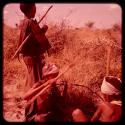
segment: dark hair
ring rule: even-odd
[[[26,16],[29,11],[30,13],[30,11],[35,5],[35,3],[30,4],[26,4],[22,3],[20,5],[20,9]]]

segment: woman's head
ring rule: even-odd
[[[26,16],[29,18],[34,18],[35,16],[36,11],[36,7],[34,3],[32,4],[20,4],[20,9],[24,14]]]
[[[121,99],[121,83],[122,83],[120,79],[116,77],[112,76],[106,76],[108,77],[104,77],[101,87],[101,91],[105,100],[108,101]]]
[[[42,75],[43,78],[48,80],[54,78],[58,76],[59,72],[59,68],[54,64],[48,64],[44,66],[42,70],[42,73],[43,77]]]

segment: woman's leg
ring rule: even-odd
[[[36,80],[34,73],[34,61],[32,57],[30,56],[24,56],[23,58],[25,65],[26,63],[27,71],[27,76],[25,88],[26,91],[31,88],[36,81],[35,78]]]
[[[38,82],[40,80],[42,80],[42,69],[43,67],[41,62],[43,61],[40,59],[40,56],[36,56],[38,57],[34,57],[34,69],[35,81]]]

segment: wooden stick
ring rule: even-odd
[[[50,81],[48,81],[44,83],[38,87],[33,90],[28,92],[24,97],[21,97],[25,100],[27,100],[31,98],[35,95],[45,87],[49,84]],[[73,66],[74,66],[76,61],[77,61],[77,58],[75,58],[73,62],[64,70],[63,70],[61,74],[60,74],[55,78],[54,79],[56,80],[60,77],[68,70]],[[78,49],[80,50],[83,48]],[[77,57],[77,56],[78,55],[74,56]]]
[[[64,71],[55,78],[47,81],[44,85],[45,88],[43,88],[43,85],[40,86],[34,90],[33,92],[31,92],[31,95],[36,94],[28,103],[28,104],[31,104],[34,100],[37,99],[38,96],[43,95],[44,93],[51,86],[52,83],[54,83],[54,81],[56,81],[59,78],[68,70],[73,66],[73,64],[70,64]],[[37,95],[36,92],[40,91]],[[41,90],[41,91],[40,90]],[[29,94],[30,95],[30,94]]]
[[[46,12],[43,17],[39,20],[38,25],[40,23],[47,14],[49,10],[54,6],[52,5],[51,5]]]
[[[75,62],[76,62],[77,58],[75,58],[75,60],[67,68],[63,70],[62,73],[60,73],[56,78],[54,78],[47,81],[46,83],[43,84],[32,91],[30,91],[28,94],[26,94],[26,96],[23,97],[23,99],[26,99],[26,100],[33,97],[35,95],[36,95],[35,100],[39,95],[37,93],[39,92],[40,94],[43,94],[41,92],[38,91],[41,91],[45,87],[46,89],[45,90],[46,91],[48,89],[48,87],[46,88],[46,86],[48,86],[50,84],[51,85],[54,81],[56,81],[57,79],[60,78],[65,72],[68,71],[69,69],[75,65]],[[37,94],[37,95],[36,94]],[[33,100],[34,100],[34,99]]]
[[[28,105],[30,105],[33,101],[34,103],[35,99],[37,99],[37,97],[41,95],[42,93],[42,95],[45,94],[46,90],[52,85],[49,84],[44,88],[38,93],[37,92],[37,96],[36,94],[32,99],[28,101]]]
[[[107,61],[106,72],[106,76],[110,75],[109,74],[110,68],[110,60],[111,50],[111,46],[108,46],[107,51]]]
[[[22,43],[16,51],[13,56],[12,59],[14,59],[17,55],[23,46],[30,37],[31,37],[32,33],[30,33]]]
[[[25,97],[21,97],[25,100],[27,100],[31,98],[45,87],[49,84],[50,84],[51,81],[54,80],[56,81],[64,72],[62,73],[55,78],[50,80],[49,80],[36,88],[31,91],[30,91],[25,95],[23,96]]]
[[[46,82],[34,89],[25,94],[24,97],[21,97],[25,100],[27,100],[36,94],[42,89],[48,85],[48,81]]]

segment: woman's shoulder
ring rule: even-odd
[[[110,107],[111,105],[109,102],[105,101],[100,101],[102,102],[98,103],[98,107],[102,108],[101,107],[103,108],[106,107]]]
[[[31,24],[31,20],[27,18],[23,18],[25,19],[21,20],[21,25],[20,26],[23,32],[24,32],[24,29],[25,31],[27,27]]]
[[[24,18],[22,22],[23,22],[23,26],[25,26],[30,25],[33,21],[33,19]]]

